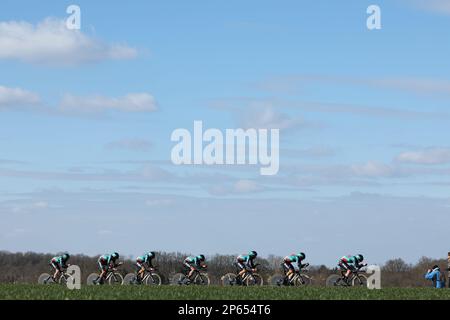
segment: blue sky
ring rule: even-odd
[[[0,20],[0,250],[54,252],[65,250],[92,255],[112,250],[134,255],[149,249],[211,254],[244,252],[254,248],[263,254],[283,255],[303,249],[312,263],[333,265],[340,255],[362,251],[372,263],[380,263],[397,256],[413,262],[422,255],[440,257],[448,252],[443,240],[450,217],[450,128],[450,42],[450,2],[441,0],[379,1],[283,1],[283,5],[274,1],[135,1],[122,5],[99,1],[76,1],[81,9],[81,31],[65,29],[66,9],[73,1],[42,1],[38,4],[20,1],[2,1]],[[280,128],[280,172],[275,176],[263,177],[256,166],[174,166],[170,161],[172,131],[178,128],[192,129],[194,120],[202,120],[206,128]],[[381,7],[382,29],[370,31],[366,28],[367,7],[373,3]]]

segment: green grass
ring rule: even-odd
[[[368,299],[372,300],[381,299],[385,300],[402,299],[450,299],[450,290],[445,289],[419,288],[388,288],[380,290],[373,290],[350,288],[322,288],[318,287],[298,288],[251,287],[247,288],[239,287],[219,287],[215,286],[207,287],[175,287],[169,286],[155,287],[133,286],[111,287],[106,286],[98,287],[91,287],[85,286],[80,290],[71,291],[62,286],[14,285],[0,285],[0,299],[41,300],[97,300],[106,299],[137,300],[141,299],[150,300],[210,300],[219,299],[272,300],[300,300],[317,299],[326,300]]]

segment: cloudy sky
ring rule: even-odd
[[[75,2],[45,0],[35,4],[21,0],[1,1],[0,20],[0,250],[54,252],[65,250],[92,255],[114,250],[133,256],[149,249],[198,253],[239,253],[254,249],[264,254],[285,255],[302,249],[313,264],[333,265],[341,255],[362,252],[373,263],[380,263],[399,256],[412,263],[422,256],[445,257],[450,248],[445,242],[450,219],[450,1],[439,0],[351,1],[267,1],[135,1],[120,5],[102,1],[75,1],[81,7],[81,30],[68,30],[66,8]],[[260,176],[258,166],[176,166],[171,163],[171,133],[178,128],[192,129],[194,120],[201,120],[206,128],[280,128],[280,172],[274,176]],[[375,3],[381,7],[382,29],[370,31],[366,28],[367,7]]]

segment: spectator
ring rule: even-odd
[[[445,286],[445,280],[443,275],[440,270],[439,266],[435,265],[432,269],[428,269],[427,273],[425,275],[425,279],[430,280],[432,281],[433,285],[433,287],[438,288],[444,288]]]

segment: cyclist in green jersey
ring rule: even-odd
[[[340,268],[344,281],[348,282],[347,281],[351,273],[355,271],[360,269],[360,268],[368,265],[363,263],[364,259],[363,255],[362,254],[358,254],[353,256],[351,255],[341,257],[338,263],[338,265]]]
[[[186,258],[185,259],[183,263],[184,266],[190,270],[187,276],[187,282],[189,283],[194,272],[202,268],[206,268],[207,267],[205,263],[206,259],[204,255],[202,253],[201,255],[195,256],[190,256]]]
[[[289,282],[292,280],[295,274],[295,268],[293,264],[293,263],[297,263],[298,269],[300,270],[309,265],[308,263],[304,264],[302,264],[302,262],[306,257],[305,253],[301,252],[297,254],[292,254],[288,256],[285,257],[283,261],[283,268],[285,272],[287,278]]]
[[[237,281],[241,281],[239,280],[242,279],[244,275],[247,271],[251,271],[256,272],[255,260],[257,256],[257,252],[253,250],[246,255],[243,254],[238,256],[236,259],[236,266],[238,267],[239,271],[237,277]]]
[[[95,282],[98,284],[103,284],[103,283],[108,271],[120,265],[121,264],[116,261],[119,259],[119,253],[115,252],[111,254],[106,254],[99,257],[98,261],[98,265],[101,272],[97,281]]]
[[[137,271],[136,278],[138,282],[141,282],[143,278],[145,271],[153,271],[154,267],[152,261],[155,257],[156,256],[155,252],[152,251],[145,254],[141,256],[137,257],[136,262]]]
[[[50,264],[54,269],[55,271],[52,277],[53,281],[55,281],[56,282],[61,273],[71,265],[67,263],[70,258],[70,257],[69,253],[65,253],[62,255],[54,257],[51,259]]]

